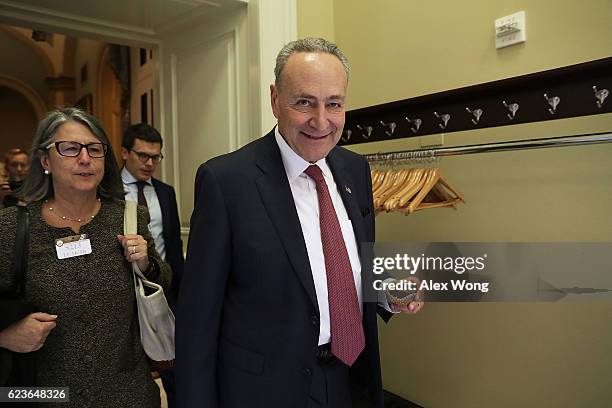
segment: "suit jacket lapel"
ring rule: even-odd
[[[169,226],[166,223],[170,218],[167,212],[169,207],[168,202],[169,197],[163,193],[159,183],[155,178],[152,178],[152,183],[156,193],[159,203],[161,211],[162,217],[162,225],[165,238],[165,233],[169,230]]]
[[[272,222],[281,240],[289,259],[298,278],[306,291],[314,306],[318,311],[318,306],[312,273],[303,234],[289,184],[278,147],[274,138],[274,133],[272,132],[266,136],[256,163],[263,173],[256,181],[257,186],[268,215]]]
[[[363,217],[357,201],[357,191],[351,175],[345,169],[345,164],[341,157],[336,152],[336,147],[329,154],[327,158],[327,162],[334,176],[335,181],[349,217],[352,223],[359,251],[361,252],[360,243],[365,242],[365,232],[363,222]]]

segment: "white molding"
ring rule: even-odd
[[[0,0],[0,20],[16,25],[25,25],[35,26],[59,33],[82,35],[93,35],[100,39],[108,41],[139,45],[146,44],[151,45],[160,43],[154,30],[142,27],[124,24],[62,12],[46,8],[20,4],[9,0]]]
[[[177,194],[177,206],[181,209],[181,196],[179,140],[179,130],[178,89],[177,64],[183,55],[189,55],[190,51],[207,47],[212,43],[229,39],[227,46],[228,65],[227,69],[229,82],[227,91],[229,96],[228,101],[229,130],[228,143],[230,151],[237,149],[241,144],[239,133],[241,113],[240,102],[240,88],[237,37],[237,30],[235,28],[182,48],[174,50],[170,55],[170,79],[172,122],[171,138],[172,142],[172,155],[173,185]],[[166,170],[162,167],[162,177],[165,178]]]
[[[191,2],[191,0],[186,0],[190,3],[185,2],[184,4],[189,4],[195,8],[184,12],[154,27],[157,34],[159,35],[176,31],[178,29],[186,29],[202,23],[203,18],[214,24],[214,21],[219,19],[231,12],[234,8],[243,6],[243,0],[226,0],[224,4],[213,2],[201,2],[197,4]]]
[[[199,5],[194,8],[194,9],[186,11],[159,25],[155,27],[157,34],[162,34],[173,31],[179,28],[184,29],[182,28],[190,27],[196,22],[203,16],[205,16],[209,12],[205,6]]]
[[[179,160],[178,113],[178,102],[177,79],[177,65],[178,59],[177,52],[170,53],[170,79],[172,122],[172,139],[173,149],[172,153],[173,165],[173,179],[177,202],[177,208],[181,209],[181,196],[180,192],[181,190]]]
[[[236,150],[240,145],[239,134],[238,130],[239,126],[238,120],[241,116],[240,112],[241,112],[239,101],[239,93],[240,85],[238,71],[238,59],[236,43],[237,43],[237,34],[235,28],[226,34],[230,36],[230,40],[227,45],[228,65],[228,78],[230,79],[228,85],[228,93],[230,96],[228,99],[229,135],[229,145],[230,151]],[[226,36],[221,36],[222,38]]]
[[[255,133],[251,135],[252,140],[257,138],[271,129],[277,123],[270,108],[269,93],[269,86],[274,80],[273,72],[277,53],[287,43],[297,39],[297,9],[296,0],[252,0],[248,2],[249,14],[250,36],[253,40],[252,55],[249,62],[252,68],[250,77],[251,83],[250,89],[252,96],[252,105],[257,112],[253,112],[253,116],[258,116],[251,119],[251,131]]]
[[[171,0],[171,1],[182,4],[193,6],[203,6],[201,5],[216,7],[221,7],[221,3],[205,0]]]
[[[154,118],[155,122],[158,122],[153,124],[162,134],[165,139],[164,133],[166,124],[165,115],[166,117],[164,82],[164,46],[162,42],[157,49],[154,49],[156,69],[152,69],[155,76],[153,80],[155,93],[157,96],[154,101],[154,107],[158,113]],[[161,174],[163,180],[168,180],[167,163],[162,161]],[[177,147],[172,136],[172,143],[171,147],[173,158],[174,151]],[[173,181],[176,176],[173,173]]]

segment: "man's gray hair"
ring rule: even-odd
[[[289,58],[292,54],[301,52],[314,53],[326,53],[337,57],[342,64],[348,80],[350,70],[348,60],[344,54],[336,44],[322,38],[314,38],[309,37],[290,42],[283,47],[278,54],[276,59],[276,63],[274,71],[275,75],[275,87],[279,89],[281,74]]]

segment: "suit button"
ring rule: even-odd
[[[305,376],[311,376],[312,374],[312,373],[311,369],[307,368],[304,368],[302,371]]]
[[[318,316],[313,314],[311,317],[311,321],[312,325],[317,326],[319,325],[319,318]]]

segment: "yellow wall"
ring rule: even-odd
[[[499,1],[474,0],[467,2],[448,0],[418,1],[394,0],[373,1],[363,0],[334,0],[335,40],[347,54],[352,64],[352,79],[350,91],[350,107],[354,108],[525,74],[610,56],[612,49],[612,25],[609,20],[612,13],[612,3],[608,0],[541,0],[537,1],[519,0]],[[494,20],[521,10],[526,12],[527,42],[496,51],[494,43]],[[300,33],[309,29],[303,24],[298,26]]]
[[[331,0],[297,0],[298,27],[299,37],[322,37],[334,42],[334,2]]]
[[[612,3],[608,0],[470,1],[340,0],[326,1],[298,0],[298,36],[333,34],[334,39],[350,58],[352,72],[348,98],[350,109],[511,77],[610,56],[612,52]],[[610,383],[612,363],[612,304],[577,302],[572,303],[428,304],[418,316],[398,316],[379,329],[385,388],[426,407],[608,407],[612,398]],[[450,182],[466,195],[467,203],[455,211],[444,209],[430,210],[405,217],[394,213],[377,216],[377,241],[470,241],[499,242],[612,241],[612,144],[590,146],[485,154],[444,158],[439,165]],[[445,146],[608,131],[612,131],[612,114],[447,134]],[[526,11],[527,43],[499,50],[494,49],[494,19],[522,10]],[[369,144],[352,148],[361,153],[418,148],[418,138]],[[332,3],[333,28],[326,23]]]

